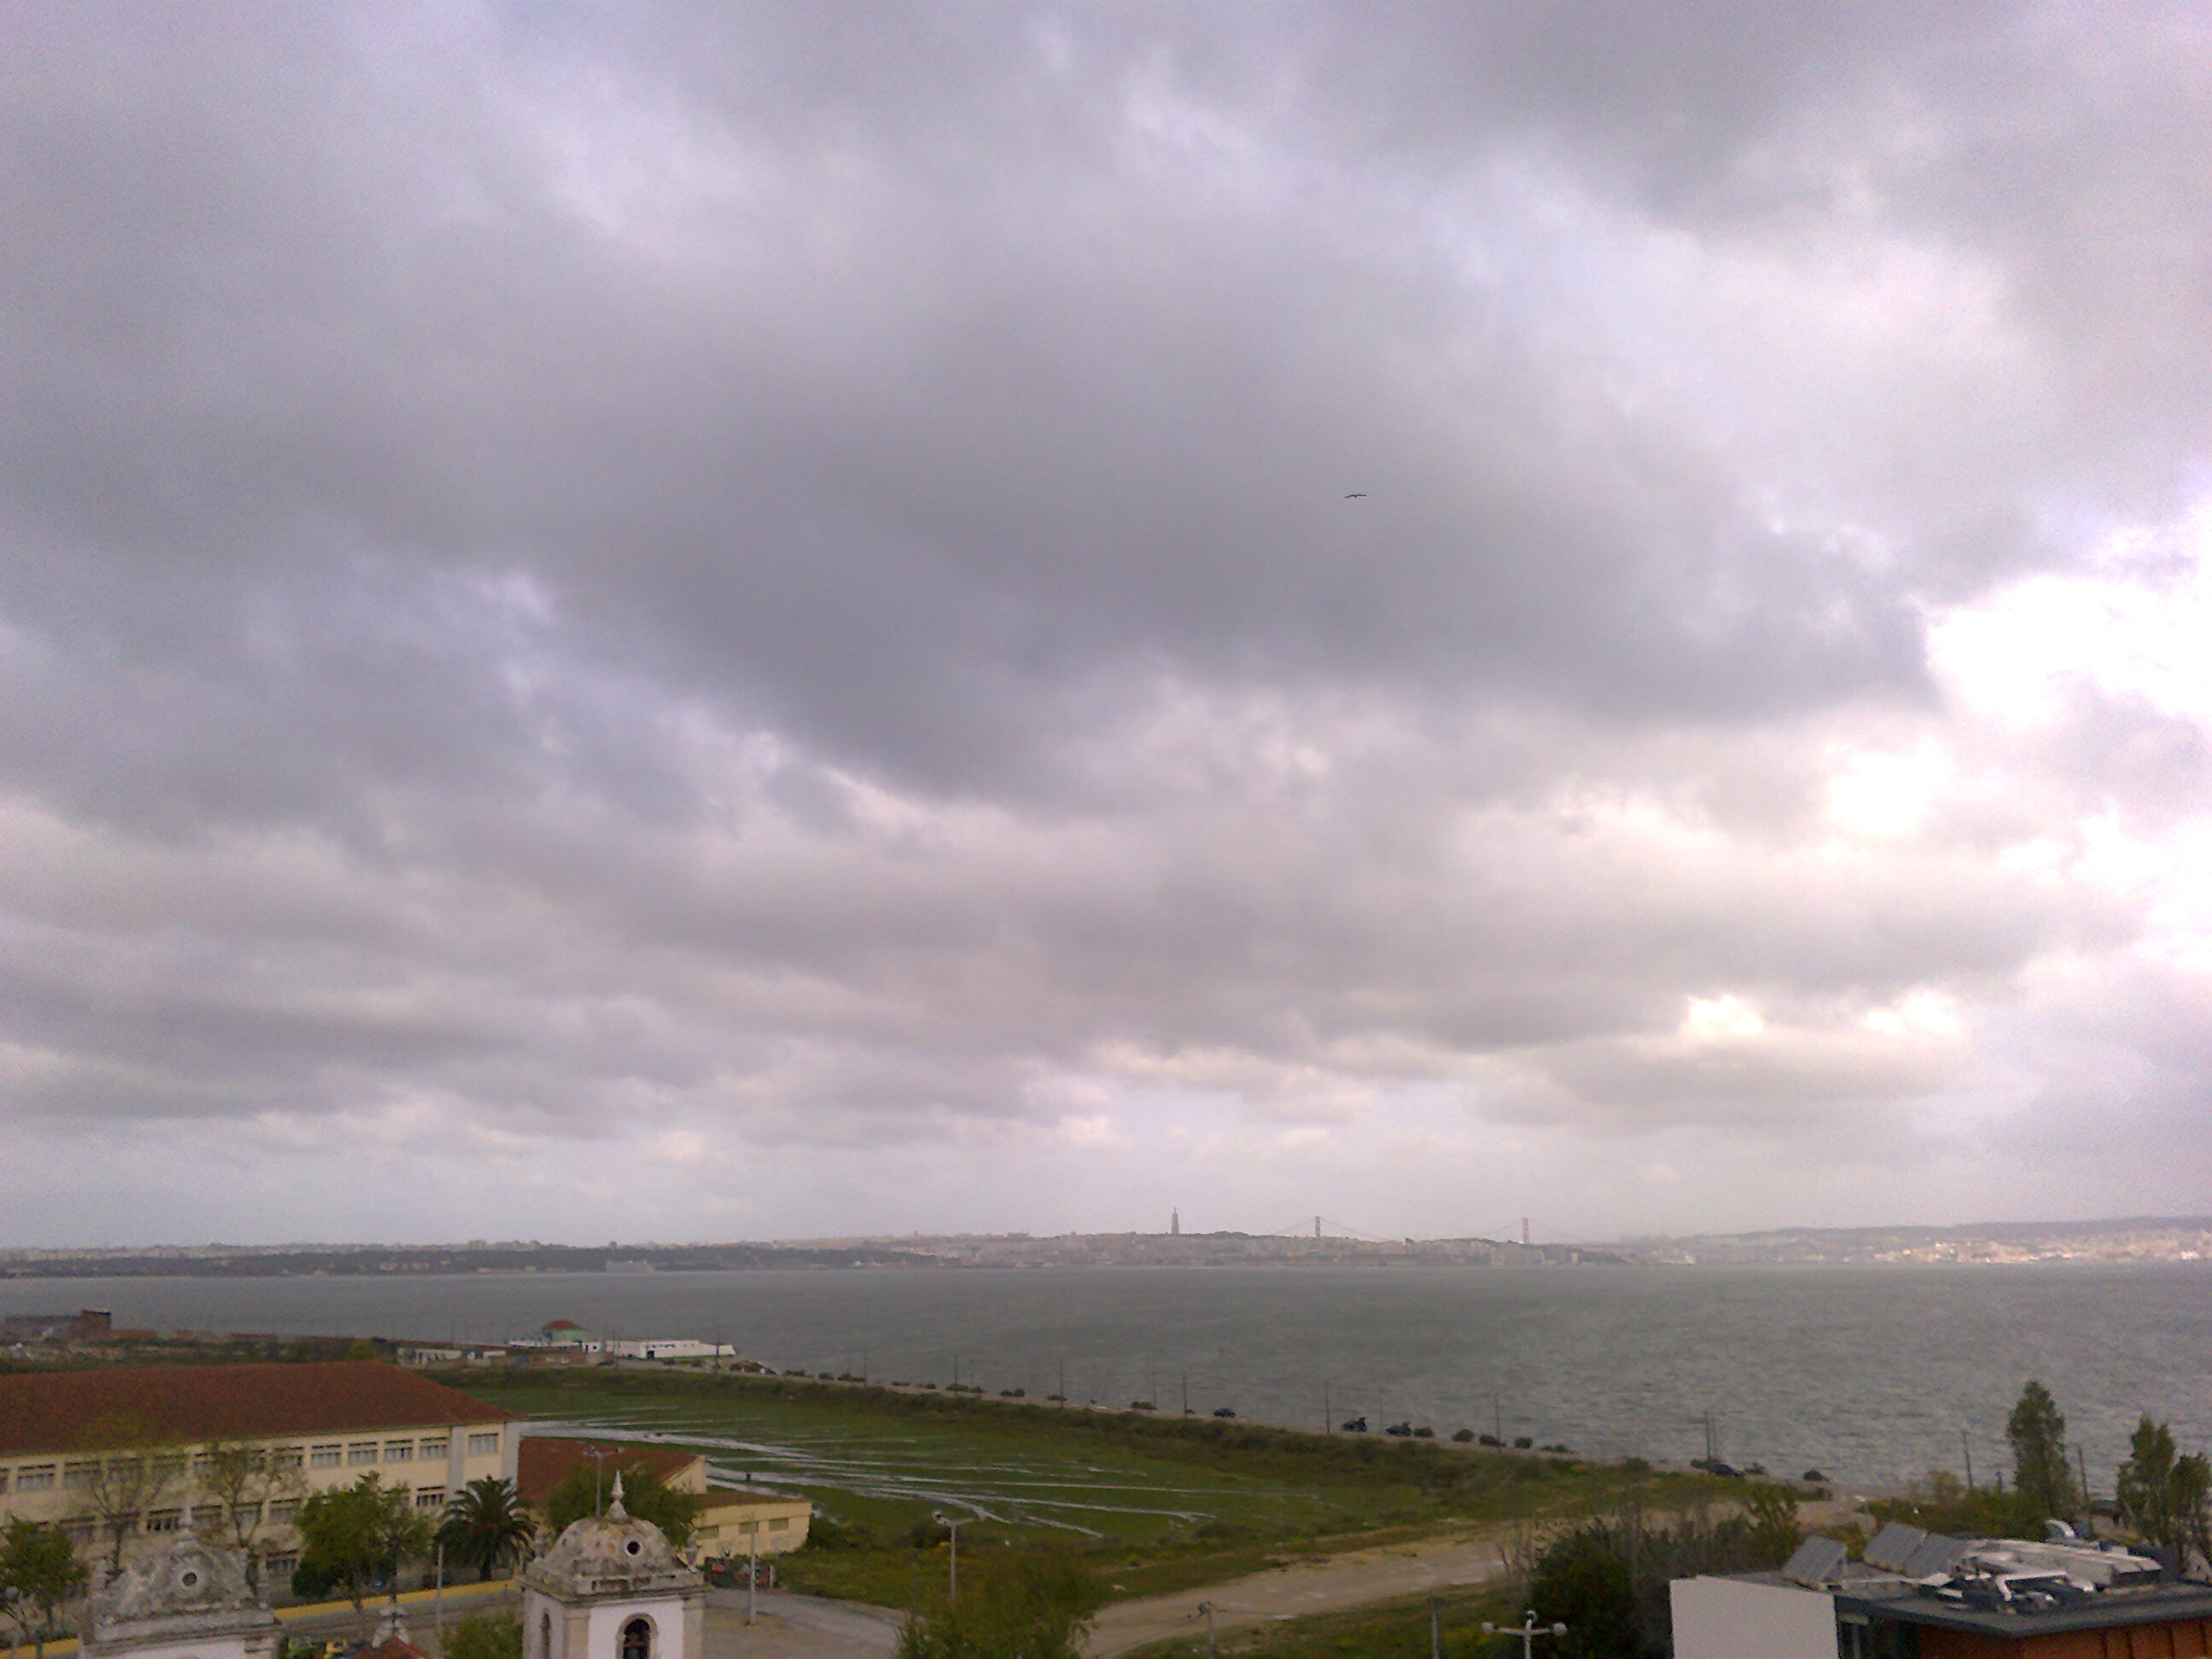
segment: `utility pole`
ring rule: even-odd
[[[1188,1375],[1187,1370],[1181,1374],[1182,1406],[1182,1415],[1186,1418],[1190,1417],[1191,1412],[1188,1400]]]
[[[1323,1398],[1323,1428],[1325,1436],[1333,1434],[1334,1431],[1333,1415],[1330,1408],[1329,1389],[1325,1382],[1322,1388]]]
[[[1965,1468],[1966,1485],[1970,1492],[1975,1488],[1975,1483],[1972,1462],[1970,1437],[1968,1431],[1962,1428],[1960,1431]]]
[[[1217,1659],[1218,1652],[1216,1642],[1214,1619],[1215,1606],[1209,1601],[1200,1603],[1200,1607],[1206,1616],[1207,1631],[1207,1649],[1209,1659]]]
[[[754,1623],[758,1571],[757,1548],[760,1516],[757,1513],[746,1522],[748,1548],[748,1565],[745,1622],[749,1627]]]
[[[602,1498],[601,1492],[604,1462],[617,1454],[611,1449],[587,1449],[581,1455],[592,1462],[594,1468],[594,1516],[602,1513]]]
[[[957,1607],[957,1534],[959,1527],[969,1517],[951,1517],[939,1511],[933,1517],[948,1528],[951,1547],[949,1563],[948,1589],[948,1606]]]
[[[1504,1443],[1502,1430],[1502,1406],[1500,1394],[1493,1390],[1492,1399],[1493,1407],[1493,1437],[1501,1447]]]
[[[2093,1540],[2095,1536],[2094,1511],[2087,1469],[2085,1448],[2076,1443],[2077,1463],[2081,1472],[2081,1498],[2086,1535]]]
[[[1430,1659],[1442,1659],[1442,1648],[1440,1627],[1440,1599],[1432,1595],[1429,1600]]]

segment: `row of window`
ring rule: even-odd
[[[289,1499],[233,1506],[234,1525],[242,1532],[264,1522],[270,1526],[288,1526],[296,1522],[302,1500]],[[125,1532],[141,1530],[148,1534],[173,1533],[181,1528],[185,1512],[180,1507],[149,1510],[125,1523]],[[97,1517],[75,1516],[59,1522],[76,1541],[84,1542],[112,1536],[111,1532]],[[415,1508],[441,1511],[448,1498],[444,1486],[418,1488],[411,1495]]]
[[[730,1527],[720,1530],[733,1530],[741,1535],[752,1534],[760,1529],[760,1522],[751,1519],[732,1523]],[[791,1523],[789,1517],[772,1517],[766,1522],[766,1530],[772,1532],[787,1531]]]
[[[315,1468],[447,1460],[450,1453],[450,1437],[341,1442],[269,1449],[271,1460],[277,1469]],[[58,1465],[52,1463],[23,1465],[13,1469],[13,1489],[23,1492],[63,1488],[86,1488],[93,1484],[98,1464],[87,1460]],[[500,1435],[496,1431],[467,1435],[465,1455],[471,1458],[495,1455],[500,1452]],[[170,1479],[183,1476],[188,1462],[182,1455],[155,1458],[155,1472]],[[211,1477],[215,1460],[203,1456],[191,1461],[193,1475],[204,1480]],[[10,1488],[10,1469],[0,1467],[0,1495]]]

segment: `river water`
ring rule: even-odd
[[[1709,1413],[1722,1456],[1793,1475],[1816,1468],[1851,1489],[1891,1488],[1933,1467],[1988,1479],[2009,1465],[2003,1420],[2024,1380],[2039,1376],[2056,1395],[2102,1492],[2141,1412],[2170,1421],[2183,1449],[2203,1449],[2212,1430],[2212,1263],[1873,1268],[896,1270],[312,1278],[16,1280],[0,1285],[0,1312],[110,1307],[118,1326],[486,1340],[520,1336],[563,1316],[609,1337],[716,1337],[779,1369],[866,1372],[874,1378],[981,1384],[1116,1404],[1152,1397],[1164,1410],[1232,1408],[1243,1417],[1306,1427],[1364,1414],[1376,1430],[1398,1420],[1561,1442],[1583,1452],[1683,1462],[1704,1451]]]

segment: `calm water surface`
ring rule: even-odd
[[[1889,1486],[1934,1466],[1959,1471],[1969,1452],[1978,1480],[2008,1466],[2003,1419],[2025,1377],[2039,1376],[2052,1388],[2103,1491],[2140,1412],[2170,1420],[2183,1447],[2203,1449],[2212,1430],[2212,1264],[1945,1268],[944,1270],[505,1275],[393,1279],[44,1280],[0,1285],[0,1312],[109,1306],[119,1325],[486,1340],[529,1334],[553,1317],[574,1318],[605,1336],[717,1336],[769,1364],[906,1379],[1013,1387],[1118,1404],[1152,1396],[1165,1409],[1232,1407],[1243,1416],[1305,1426],[1364,1413],[1376,1430],[1397,1419],[1563,1441],[1580,1451],[1681,1462],[1701,1453],[1709,1412],[1727,1458],[1793,1474],[1814,1467],[1852,1486]]]

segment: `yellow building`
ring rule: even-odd
[[[799,1547],[808,1534],[812,1507],[808,1501],[750,1488],[713,1488],[709,1485],[706,1459],[679,1448],[635,1442],[618,1442],[526,1434],[520,1446],[518,1482],[523,1499],[542,1512],[555,1486],[586,1461],[599,1462],[610,1480],[618,1468],[647,1468],[669,1489],[699,1499],[693,1535],[686,1553],[693,1565],[785,1553]]]
[[[351,1361],[319,1364],[136,1367],[0,1376],[0,1523],[17,1517],[64,1525],[87,1556],[109,1549],[119,1532],[126,1555],[179,1530],[189,1509],[198,1528],[252,1550],[276,1578],[296,1565],[298,1510],[307,1496],[374,1474],[425,1510],[438,1511],[471,1480],[515,1476],[519,1436],[516,1415],[382,1362]]]
[[[808,1501],[750,1489],[723,1489],[711,1492],[697,1514],[689,1555],[700,1565],[722,1560],[742,1561],[750,1554],[764,1556],[796,1550],[807,1540],[812,1507]]]

